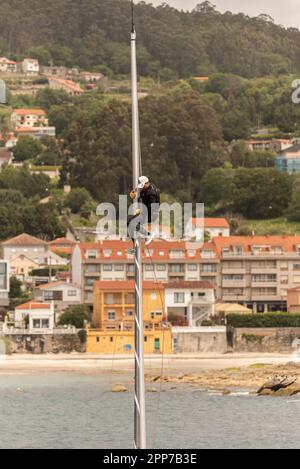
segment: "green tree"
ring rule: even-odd
[[[15,160],[20,162],[32,159],[35,159],[41,152],[43,147],[39,141],[29,136],[23,136],[21,137],[20,137],[17,144],[13,150],[13,152]]]
[[[14,276],[10,278],[10,285],[9,298],[11,299],[20,298],[22,295],[22,282]]]
[[[91,199],[91,197],[87,190],[83,188],[75,188],[67,195],[65,203],[67,207],[71,209],[72,213],[79,213],[83,208]]]
[[[79,329],[83,329],[85,326],[86,321],[88,321],[88,317],[87,308],[85,305],[76,305],[67,309],[61,316],[58,324],[62,326],[71,325]]]

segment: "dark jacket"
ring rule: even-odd
[[[159,206],[161,202],[160,197],[160,192],[155,185],[151,183],[151,186],[147,189],[143,189],[140,193],[139,202],[141,202],[147,207],[148,213],[148,222],[150,223],[156,221],[159,215]],[[158,204],[158,206],[152,209],[151,211],[152,204]]]

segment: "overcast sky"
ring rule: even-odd
[[[211,0],[211,3],[215,5],[221,11],[243,12],[251,16],[256,16],[262,13],[270,14],[278,24],[300,28],[300,0]],[[165,0],[165,3],[180,9],[192,9],[203,0]],[[163,1],[159,0],[144,0],[155,5],[159,5]]]

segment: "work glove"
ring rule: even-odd
[[[132,200],[136,200],[137,196],[137,192],[134,190],[133,189],[130,193],[130,197]]]

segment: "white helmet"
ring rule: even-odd
[[[145,176],[141,176],[138,181],[138,189],[142,189],[144,188],[146,184],[150,182],[149,178]]]

